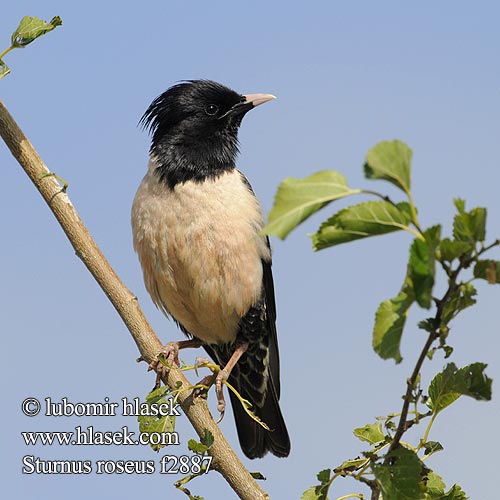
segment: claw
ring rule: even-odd
[[[223,390],[223,382],[227,380],[229,376],[229,372],[225,368],[219,372],[216,377],[215,384],[216,388],[216,392],[218,400],[217,408],[220,414],[217,424],[221,422],[224,416],[226,405]]]
[[[170,342],[164,345],[155,358],[150,364],[148,368],[148,371],[154,370],[157,374],[155,385],[156,389],[160,386],[162,377],[165,375],[170,368],[180,366],[178,355],[180,349],[191,347],[200,347],[204,343],[196,339],[191,340],[189,340],[174,342]],[[166,366],[157,358],[161,354],[165,359]]]
[[[198,369],[206,365],[211,363],[211,361],[209,358],[205,357],[196,357],[194,367],[196,375],[198,376]]]

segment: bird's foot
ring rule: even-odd
[[[177,367],[180,365],[178,356],[179,348],[179,342],[170,342],[165,344],[157,354],[156,358],[151,362],[148,368],[148,372],[154,370],[157,374],[154,388],[156,389],[160,387],[162,378],[171,367]],[[160,360],[160,356],[164,358],[164,361]]]
[[[180,349],[192,347],[200,347],[204,343],[196,339],[189,340],[166,343],[158,353],[155,359],[149,364],[148,371],[154,370],[157,375],[155,385],[155,389],[160,387],[162,377],[172,368],[176,368],[180,366],[178,354]],[[159,359],[160,356],[164,358],[164,361]]]
[[[215,385],[218,403],[217,408],[220,414],[218,419],[216,423],[219,424],[222,420],[224,416],[225,412],[226,404],[223,392],[223,383],[228,379],[230,372],[225,368],[220,370],[217,375],[215,381]]]
[[[198,375],[198,370],[199,368],[207,366],[212,365],[212,361],[209,358],[205,357],[196,357],[195,361],[194,368],[196,375]]]

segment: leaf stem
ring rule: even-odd
[[[370,190],[361,189],[359,194],[368,194],[376,196],[396,207],[397,207],[397,204],[390,199],[387,195],[384,195],[378,192]]]
[[[0,54],[0,60],[8,53],[15,48],[15,47],[11,45],[11,46],[6,49],[2,52]]]
[[[412,221],[414,225],[421,235],[423,235],[423,232],[418,221],[417,213],[413,198],[411,191],[407,190],[406,193],[408,197],[409,202],[411,211]]]
[[[409,194],[411,208],[412,212],[412,223],[416,226],[417,231],[406,225],[401,225],[401,229],[409,232],[421,240],[425,240],[423,233],[418,224],[416,217],[416,212],[411,198],[411,194]],[[375,191],[369,190],[361,189],[359,194],[368,194],[376,196],[400,210],[397,204],[393,201],[387,196]]]
[[[419,451],[426,443],[432,426],[436,418],[438,413],[434,413],[431,418],[430,422],[428,424],[423,437],[420,441],[420,442],[415,451]]]

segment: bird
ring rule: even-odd
[[[134,247],[142,268],[145,286],[156,306],[175,321],[189,339],[165,345],[167,356],[178,364],[177,350],[189,347],[202,347],[221,368],[215,381],[219,411],[224,412],[223,382],[227,380],[252,406],[253,413],[268,426],[267,430],[247,414],[236,396],[229,391],[240,445],[244,454],[251,459],[263,457],[268,452],[281,458],[290,454],[290,439],[279,404],[280,392],[279,359],[271,250],[268,238],[261,233],[264,224],[261,206],[248,180],[236,166],[236,158],[239,152],[238,131],[246,112],[276,98],[270,94],[241,94],[219,83],[208,80],[184,80],[170,87],[153,101],[139,122],[151,135],[148,169],[134,197],[131,217]]]

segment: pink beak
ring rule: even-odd
[[[255,107],[274,99],[277,97],[271,94],[266,94],[258,93],[256,94],[248,94],[244,95],[245,98],[247,103],[250,103]]]

